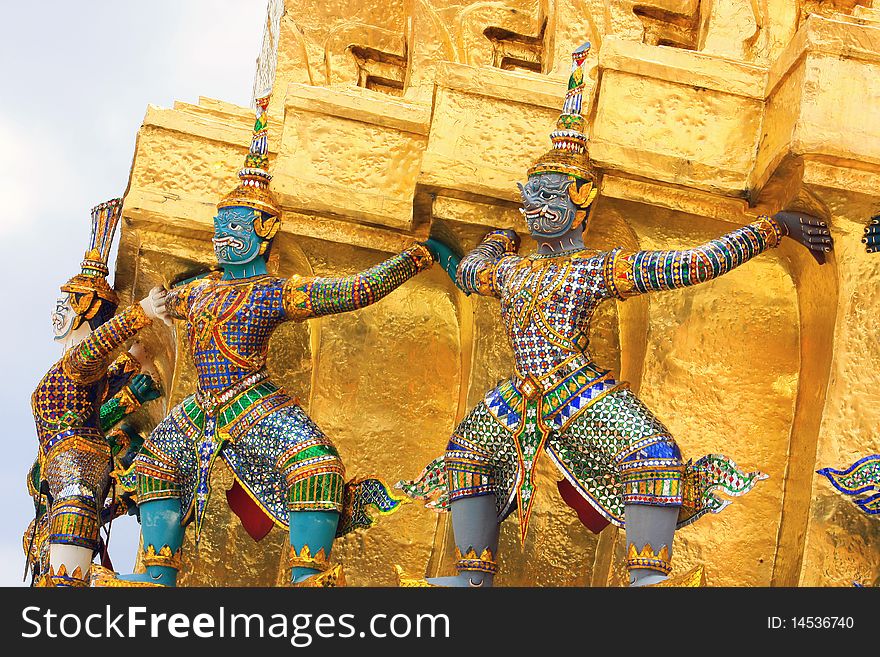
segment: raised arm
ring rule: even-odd
[[[67,351],[64,355],[62,365],[65,374],[72,379],[81,383],[91,383],[98,380],[107,373],[108,362],[112,353],[140,330],[151,323],[151,319],[145,311],[142,304],[133,304],[93,331],[81,342]]]
[[[833,242],[826,221],[804,213],[783,211],[772,216],[760,216],[754,222],[696,248],[676,251],[642,251],[630,253],[618,249],[609,253],[605,266],[605,276],[607,287],[612,295],[622,299],[648,292],[681,288],[711,280],[737,267],[768,249],[776,247],[785,235],[806,247],[819,264],[824,264],[826,254],[833,250]]]
[[[434,260],[429,250],[423,245],[417,244],[392,257],[360,273],[349,276],[336,278],[308,278],[293,276],[284,283],[283,300],[285,312],[288,319],[301,320],[360,309],[378,301],[418,273],[431,267]]]
[[[123,352],[108,366],[107,371],[108,385],[105,393],[104,402],[118,394],[129,381],[142,370],[140,361],[129,352]]]
[[[486,296],[499,296],[500,287],[497,278],[498,265],[503,258],[516,255],[520,244],[519,236],[512,230],[496,230],[486,235],[481,243],[466,255],[459,264],[456,273],[456,285],[467,294],[475,293]]]
[[[783,227],[770,217],[762,216],[752,223],[693,249],[662,251],[641,251],[630,253],[617,249],[610,253],[606,262],[605,275],[608,286],[613,295],[623,299],[643,293],[687,287],[711,280],[729,271],[768,249],[777,246],[783,234]]]

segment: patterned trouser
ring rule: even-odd
[[[49,544],[61,544],[87,548],[97,550],[100,524],[99,514],[104,492],[107,486],[110,468],[110,447],[98,434],[94,436],[81,434],[67,437],[53,444],[43,461],[44,476],[48,483],[52,501],[50,509]]]
[[[243,433],[224,444],[219,455],[229,466],[238,481],[266,513],[282,526],[287,526],[289,511],[312,510],[342,511],[345,470],[336,448],[299,406],[290,405],[274,411],[261,419]],[[199,454],[201,435],[193,430],[193,424],[179,406],[158,425],[144,445],[136,460],[139,502],[165,498],[180,498],[183,518],[187,518],[201,480],[209,475],[202,471]]]
[[[620,388],[605,395],[578,415],[565,426],[550,433],[544,449],[560,471],[587,501],[615,525],[623,526],[624,506],[634,504],[676,507],[682,505],[682,478],[683,468],[680,451],[667,429],[629,389]],[[487,406],[481,402],[459,425],[448,444],[445,460],[450,501],[481,495],[495,494],[499,518],[504,518],[515,509],[516,492],[521,470],[514,433],[492,415]]]

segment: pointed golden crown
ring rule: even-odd
[[[79,587],[87,587],[89,583],[84,574],[80,566],[77,566],[72,573],[68,573],[65,564],[61,564],[57,571],[50,565],[47,572],[39,578],[35,583],[35,587],[56,587],[60,586]]]
[[[585,119],[582,114],[583,96],[585,85],[584,63],[591,47],[587,41],[572,53],[572,68],[562,112],[557,122],[556,129],[550,134],[552,145],[551,149],[539,158],[535,164],[528,171],[529,176],[544,173],[559,173],[590,181],[594,179],[589,163],[585,130]]]
[[[341,564],[336,565],[316,574],[312,575],[301,581],[291,583],[290,586],[296,588],[341,588],[346,586],[344,570]]]
[[[295,546],[291,546],[289,556],[289,564],[291,568],[300,567],[311,568],[322,572],[327,570],[331,566],[323,547],[313,556],[308,545],[303,545],[302,549],[297,553]]]
[[[655,553],[651,545],[646,543],[641,551],[638,551],[634,543],[630,543],[627,556],[627,559],[660,559],[666,561],[670,561],[668,548],[665,544],[660,550],[659,553]]]
[[[666,544],[656,554],[650,544],[646,543],[640,552],[638,551],[634,543],[630,543],[627,554],[626,565],[628,569],[641,568],[656,570],[668,575],[672,570],[670,553]]]
[[[255,99],[255,109],[256,117],[250,149],[245,159],[244,167],[238,173],[240,183],[218,203],[218,208],[233,206],[244,206],[266,213],[272,217],[278,217],[281,212],[278,203],[268,186],[272,178],[268,171],[268,122],[267,109],[272,92],[268,92]],[[262,237],[267,237],[263,233],[268,233],[272,227],[260,225],[257,232]],[[271,236],[277,231],[278,219],[270,222],[275,229]]]
[[[74,293],[84,296],[74,306],[74,311],[89,320],[97,313],[100,304],[94,304],[96,298],[104,299],[114,304],[118,303],[118,297],[105,278],[109,273],[108,260],[111,247],[121,214],[123,202],[121,198],[116,198],[97,205],[91,211],[91,230],[89,244],[81,264],[81,272],[73,277],[61,288],[62,292]]]
[[[488,547],[478,556],[474,548],[472,546],[464,555],[457,546],[456,549],[456,561],[455,565],[457,569],[461,570],[480,571],[494,574],[497,570],[497,563],[492,552]]]

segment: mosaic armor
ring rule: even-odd
[[[779,243],[781,227],[768,216],[754,222],[702,246],[679,251],[600,252],[586,249],[562,253],[517,255],[518,240],[508,231],[491,232],[458,266],[458,283],[464,291],[499,298],[502,318],[514,355],[514,375],[489,391],[454,431],[444,458],[429,466],[421,481],[403,488],[419,498],[438,486],[447,488],[439,504],[494,493],[499,520],[519,509],[521,538],[525,539],[535,491],[535,470],[540,453],[546,453],[572,488],[607,521],[623,527],[625,504],[680,507],[678,527],[693,521],[709,511],[718,512],[728,503],[711,494],[718,488],[731,495],[742,495],[764,476],[759,473],[742,474],[728,458],[713,454],[685,464],[669,431],[622,382],[594,362],[588,349],[592,315],[601,302],[614,298],[622,300],[643,293],[680,288],[711,280]]]
[[[425,246],[416,245],[360,274],[341,278],[278,278],[266,275],[249,278],[222,280],[217,276],[199,279],[171,291],[166,301],[169,314],[185,321],[185,331],[198,377],[198,390],[178,404],[154,430],[136,459],[139,503],[166,498],[181,498],[181,522],[194,521],[198,539],[210,493],[210,472],[217,457],[229,466],[236,483],[275,525],[287,528],[289,511],[343,511],[344,467],[335,447],[290,395],[269,379],[265,369],[269,341],[275,328],[285,321],[296,321],[359,309],[377,301],[434,262]],[[231,495],[230,504],[237,510]]]
[[[136,360],[125,354],[111,362],[112,353],[151,321],[138,304],[127,308],[92,332],[85,340],[69,350],[45,375],[32,395],[32,406],[39,443],[39,471],[48,484],[51,501],[49,527],[49,542],[96,549],[98,540],[99,514],[111,467],[111,447],[105,439],[100,414],[102,405],[116,396],[117,401],[125,396],[124,387],[140,368]],[[127,402],[123,400],[111,405],[106,420],[123,411]]]
[[[117,393],[102,404],[99,413],[99,426],[109,447],[112,461],[109,472],[110,488],[98,521],[99,527],[128,512],[136,505],[136,479],[133,475],[132,462],[144,439],[130,426],[121,421],[141,408],[142,404],[158,397],[160,392],[150,374],[136,374],[140,368],[138,361],[126,352],[119,356],[111,365],[107,372],[122,372],[124,377],[130,377]],[[34,501],[35,517],[26,530],[23,537],[23,546],[30,567],[35,577],[45,575],[49,568],[49,503],[42,477],[42,459],[39,455],[28,473],[26,482],[28,493]],[[115,376],[108,376],[108,381],[113,380]]]

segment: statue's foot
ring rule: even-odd
[[[76,567],[73,573],[67,573],[65,565],[63,563],[57,572],[50,566],[47,573],[39,577],[35,583],[35,587],[59,587],[64,588],[68,587],[72,588],[87,587],[89,584],[88,573],[84,576],[80,567]],[[96,566],[92,565],[92,571]]]
[[[340,563],[326,570],[307,577],[299,581],[290,583],[292,587],[303,587],[308,588],[313,587],[332,588],[345,587],[345,579],[343,567]]]
[[[92,587],[166,587],[167,585],[154,581],[147,573],[139,574],[120,575],[102,566],[92,564],[90,574]]]
[[[492,584],[491,579],[486,578],[486,574],[475,572],[466,572],[455,576],[435,577],[430,578],[418,577],[406,573],[400,566],[396,566],[397,577],[399,586],[408,588],[413,587],[436,587],[459,588],[467,588],[488,587]]]
[[[669,580],[669,576],[663,574],[657,573],[640,577],[640,578],[630,584],[630,587],[635,588],[650,586],[664,585],[663,583]]]
[[[491,586],[491,581],[487,581],[482,575],[482,573],[464,573],[454,576],[428,578],[426,581],[433,586],[456,588],[478,588]]]
[[[646,586],[657,587],[704,587],[707,585],[706,578],[705,567],[701,565],[695,567],[683,574],[654,583],[645,584]]]

